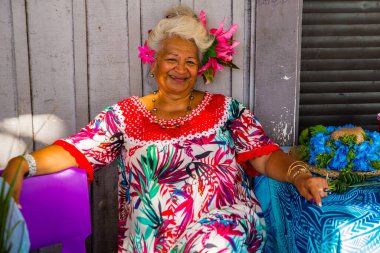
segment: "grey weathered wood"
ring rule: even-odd
[[[87,1],[88,47],[89,92],[90,114],[91,119],[106,107],[131,95],[130,90],[131,85],[137,88],[140,84],[129,84],[130,60],[128,50],[129,36],[127,13],[128,7],[126,1]],[[92,221],[93,226],[92,243],[92,252],[96,253],[109,252],[116,252],[117,248],[117,228],[118,224],[117,205],[117,170],[114,164],[99,170],[95,175],[95,181],[92,187]],[[138,58],[136,58],[134,64],[138,63]],[[135,71],[137,67],[133,67]]]
[[[295,141],[296,131],[297,99],[299,86],[300,38],[301,17],[302,9],[302,1],[267,1],[258,1],[256,8],[256,52],[255,56],[256,60],[255,73],[255,111],[262,124],[267,133],[281,145],[292,145]]]
[[[255,75],[256,57],[251,57],[256,55],[256,10],[256,1],[251,1],[247,4],[249,5],[251,10],[248,16],[250,20],[249,27],[249,31],[246,32],[250,35],[250,41],[246,43],[250,43],[246,46],[250,48],[248,52],[247,50],[248,58],[247,62],[249,62],[249,77],[245,78],[249,78],[249,82],[247,94],[248,94],[248,105],[254,112],[255,114],[254,105],[255,107],[254,101],[255,79]]]
[[[247,47],[249,40],[250,42],[249,34],[245,33],[248,29],[249,24],[247,24],[248,20],[247,19],[248,11],[245,1],[232,1],[232,24],[238,24],[238,29],[233,37],[233,39],[241,43],[235,48],[237,53],[234,57],[233,62],[240,68],[231,70],[231,96],[247,105],[248,99],[248,94],[246,91],[249,85],[246,78],[249,72],[249,66],[247,63],[247,59],[249,47]]]
[[[121,0],[109,1],[87,1],[88,49],[89,91],[90,117],[92,118],[105,108],[129,96],[128,82],[129,76],[127,25],[126,13],[127,9],[126,1]]]
[[[116,163],[112,163],[112,164],[96,171],[94,175],[94,181],[92,187],[92,253],[117,252],[118,238],[118,205],[117,198],[118,194],[117,185],[118,178],[117,177]]]
[[[25,2],[21,0],[11,1],[12,13],[13,35],[13,50],[15,73],[14,80],[16,81],[17,95],[18,115],[20,139],[18,143],[19,153],[17,155],[24,152],[31,151],[33,144],[33,139],[31,107],[30,81],[29,70],[28,44],[27,40],[26,29],[27,27]]]
[[[88,92],[88,83],[87,60],[87,42],[86,11],[86,5],[85,0],[72,0],[73,10],[73,45],[74,49],[73,53],[74,61],[74,70],[75,104],[76,126],[76,131],[78,131],[88,123],[89,119],[89,114],[88,107],[89,109]]]
[[[19,136],[18,131],[19,125],[18,127],[17,99],[17,91],[14,78],[15,74],[12,39],[13,40],[11,8],[11,1],[3,1],[2,8],[0,8],[0,86],[0,99],[3,106],[0,112],[1,125],[0,126],[0,137],[5,147],[4,154],[1,158],[0,163],[4,165],[9,157],[19,152],[18,145],[17,145]],[[17,129],[13,133],[12,129]]]
[[[73,47],[72,38],[73,40],[72,7],[71,2],[65,1],[55,1],[51,0],[42,2],[36,0],[27,2],[29,47],[30,65],[32,90],[33,122],[33,131],[36,144],[35,147],[38,148],[51,143],[58,138],[70,135],[75,132],[75,108],[74,87],[73,82],[74,78]]]
[[[132,95],[142,96],[144,83],[143,83],[141,62],[138,56],[139,52],[137,47],[143,45],[142,35],[147,35],[142,33],[141,28],[140,16],[141,14],[141,5],[140,1],[127,1],[128,9],[127,15],[128,21],[128,45],[129,55],[128,53],[129,61],[129,78],[127,86],[129,87],[129,94]]]

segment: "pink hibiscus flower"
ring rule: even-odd
[[[224,23],[224,19],[216,30],[216,28],[214,28],[210,29],[210,34],[214,35],[217,41],[215,48],[216,53],[218,58],[226,62],[232,61],[232,55],[236,53],[234,49],[236,46],[240,44],[240,42],[230,40],[236,31],[238,26],[237,24],[233,24],[228,31],[223,29]]]
[[[148,64],[152,64],[155,60],[154,56],[155,52],[155,50],[152,50],[148,47],[147,42],[145,42],[144,47],[139,46],[138,48],[140,52],[138,56],[138,57],[142,59],[143,64],[150,63]]]

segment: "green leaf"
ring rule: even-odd
[[[312,137],[313,136],[320,132],[325,133],[327,133],[326,127],[322,125],[317,125],[309,127],[310,136]]]
[[[357,136],[353,134],[351,135],[344,135],[339,138],[342,142],[344,145],[349,146],[353,146],[355,145],[357,140]]]
[[[155,183],[154,183],[152,188],[150,189],[149,194],[150,198],[154,198],[158,192],[160,187],[159,184]]]
[[[212,68],[207,68],[203,73],[205,79],[209,81],[210,83],[213,82],[214,79],[213,72]]]
[[[326,168],[327,166],[330,162],[333,157],[333,153],[331,154],[323,153],[321,153],[317,155],[316,160],[316,167],[321,168]]]
[[[377,161],[372,161],[371,163],[371,167],[372,167],[376,170],[380,170],[380,160],[375,160]]]
[[[299,156],[299,158],[303,161],[308,161],[310,159],[310,155],[309,148],[307,146],[301,145],[298,150]]]
[[[222,65],[222,66],[229,67],[235,69],[239,69],[239,67],[235,65],[232,61],[226,62],[227,61],[218,60],[218,63]]]
[[[355,152],[353,148],[350,148],[348,154],[347,152],[346,161],[349,162],[355,159],[356,157],[356,156]]]
[[[299,137],[299,144],[306,146],[308,146],[310,141],[309,132],[309,128],[304,129],[300,134]]]

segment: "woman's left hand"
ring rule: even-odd
[[[319,206],[322,206],[322,198],[327,196],[329,191],[329,188],[328,183],[326,179],[321,177],[314,177],[309,174],[304,174],[300,175],[295,179],[293,183],[297,189],[299,193],[309,201]]]

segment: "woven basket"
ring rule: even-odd
[[[316,166],[309,165],[308,168],[311,172],[325,177],[327,176],[330,178],[336,178],[339,176],[340,172],[340,171],[333,170],[329,170],[315,167]],[[300,146],[295,146],[291,148],[290,148],[288,153],[293,159],[298,160],[303,160],[301,159],[300,159],[299,150]],[[380,169],[379,171],[365,172],[354,172],[357,173],[359,175],[363,175],[367,177],[377,176],[380,175]],[[306,162],[308,161],[303,161]]]

